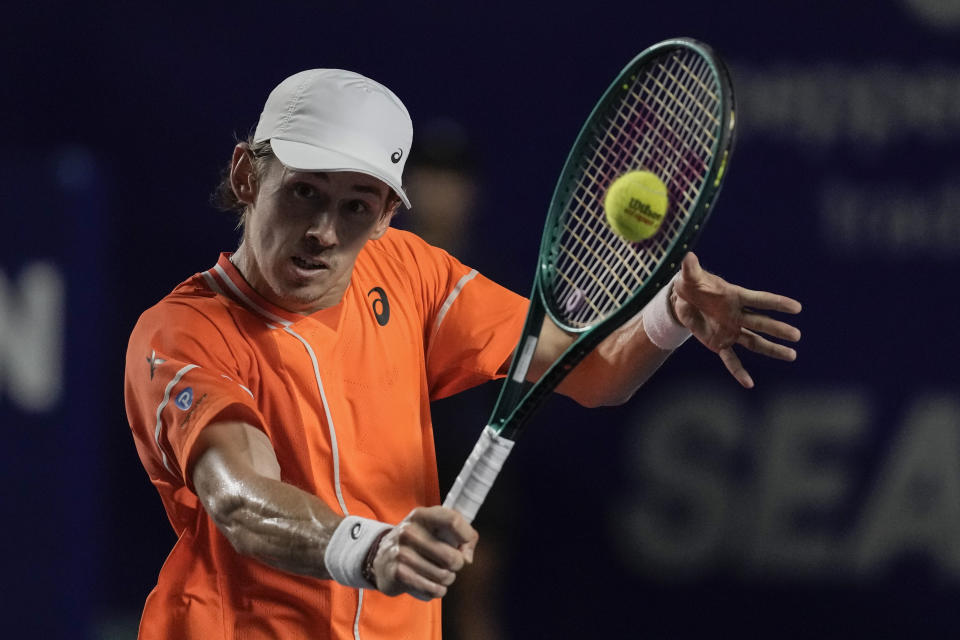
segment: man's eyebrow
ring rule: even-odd
[[[381,196],[383,193],[382,189],[378,186],[362,185],[358,184],[353,186],[353,190],[364,193],[369,193],[374,195]]]
[[[354,191],[380,196],[384,194],[381,185],[374,185],[356,184],[351,186]],[[311,175],[328,182],[330,179],[327,172],[319,171],[315,172],[311,172]]]

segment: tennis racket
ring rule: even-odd
[[[685,37],[659,42],[636,56],[608,87],[583,126],[567,158],[552,198],[543,232],[527,318],[508,373],[488,423],[443,503],[472,522],[519,434],[546,397],[597,344],[641,310],[671,278],[705,224],[722,184],[732,148],[734,128],[734,101],[731,81],[724,65],[707,45]],[[669,207],[656,234],[635,244],[617,235],[606,221],[603,205],[606,190],[616,178],[634,169],[652,172],[667,186]],[[545,313],[562,329],[576,337],[574,342],[535,383],[526,379]]]

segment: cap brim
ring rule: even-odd
[[[303,143],[274,138],[270,140],[273,153],[285,167],[300,171],[353,171],[369,175],[380,180],[389,186],[397,195],[408,209],[412,208],[409,200],[401,185],[389,176],[385,175],[372,165],[352,156],[336,151]]]

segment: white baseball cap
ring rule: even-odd
[[[287,168],[304,171],[354,171],[372,176],[386,183],[410,209],[410,202],[402,187],[402,174],[412,143],[412,121],[406,108],[397,96],[386,87],[357,73],[336,69],[313,69],[294,74],[280,83],[269,95],[255,131],[254,142],[269,140],[275,155]]]

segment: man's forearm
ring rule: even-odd
[[[219,529],[239,553],[250,556],[278,569],[321,578],[330,578],[323,560],[326,548],[341,518],[317,497],[282,481],[239,469],[217,450],[209,450],[198,462],[194,472],[195,488],[206,510]]]
[[[623,404],[655,372],[671,353],[654,346],[645,332],[641,317],[638,313],[599,344],[577,367],[572,370],[555,391],[573,399],[582,405],[589,407]],[[528,380],[537,381],[547,369],[573,342],[574,337],[565,333],[547,317],[542,327],[534,357],[527,375]]]
[[[557,391],[588,407],[617,405],[626,402],[653,374],[669,356],[671,352],[662,350],[651,343],[644,330],[641,316],[637,314],[604,340],[575,368],[559,386]]]

